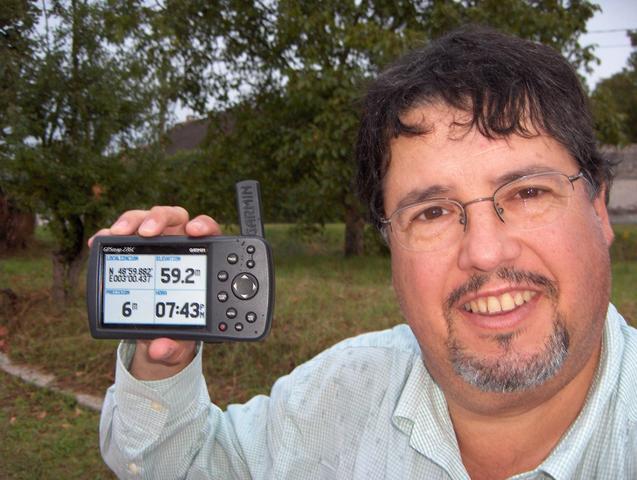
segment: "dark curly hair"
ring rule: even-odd
[[[598,153],[587,97],[573,68],[560,53],[545,45],[504,34],[486,27],[468,26],[455,30],[424,47],[406,54],[381,74],[370,86],[362,104],[362,114],[356,148],[358,171],[356,181],[360,198],[369,209],[370,219],[378,228],[383,214],[383,180],[390,162],[390,140],[401,135],[415,135],[425,133],[420,127],[402,123],[400,117],[413,108],[423,104],[440,102],[469,113],[471,118],[464,126],[468,129],[475,128],[487,138],[500,138],[515,134],[527,137],[536,136],[538,131],[546,132],[563,145],[578,162],[593,186],[592,196],[605,184],[607,195],[612,179],[612,166]]]

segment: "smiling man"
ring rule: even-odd
[[[107,395],[101,423],[101,446],[106,461],[122,477],[167,478],[367,479],[633,479],[637,474],[637,335],[609,302],[611,285],[609,249],[613,236],[605,206],[612,170],[597,151],[585,96],[570,65],[550,48],[481,28],[466,27],[400,59],[372,84],[365,100],[357,148],[360,195],[390,247],[394,288],[408,326],[361,336],[336,345],[277,381],[269,395],[221,411],[211,403],[201,373],[202,350],[191,343],[161,339],[151,342],[123,343],[118,350],[117,380]],[[186,211],[175,207],[157,207],[147,212],[129,211],[103,233],[151,236],[163,233],[219,234],[218,226],[206,215],[189,221]]]

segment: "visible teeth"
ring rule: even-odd
[[[514,309],[515,307],[515,303],[513,297],[508,293],[504,293],[500,298],[500,303],[502,311],[509,311]]]
[[[487,303],[484,298],[479,298],[477,301],[478,305],[478,309],[480,313],[487,313],[488,309],[487,307]]]
[[[502,308],[500,303],[497,298],[493,296],[489,296],[488,298],[487,296],[487,302],[488,312],[491,313],[497,313],[502,311]]]
[[[473,300],[463,305],[464,309],[469,312],[485,314],[486,313],[492,314],[511,311],[517,307],[515,306],[520,306],[532,299],[536,294],[536,292],[526,290],[526,291],[511,293],[507,292],[497,297],[495,296],[482,297]]]

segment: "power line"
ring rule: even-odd
[[[626,28],[610,29],[596,30],[592,30],[585,32],[588,34],[595,34],[608,33],[627,32],[637,30],[637,27],[634,27],[630,28]]]

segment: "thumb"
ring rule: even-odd
[[[189,356],[188,360],[189,362],[193,355],[187,355],[194,351],[194,342],[190,341],[186,342],[182,341],[177,341],[166,338],[160,338],[152,341],[148,348],[148,356],[153,361],[159,362],[170,365],[179,363],[184,361],[185,357]]]

